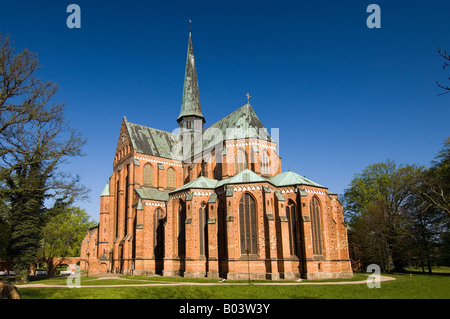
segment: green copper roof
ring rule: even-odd
[[[189,32],[189,39],[186,66],[184,83],[182,100],[181,111],[178,119],[184,116],[197,116],[203,118],[201,110],[199,91],[198,84],[194,55],[192,41],[191,32]]]
[[[244,170],[237,174],[232,177],[219,181],[216,186],[217,187],[228,184],[252,183],[267,182],[267,180],[248,169],[244,169]]]
[[[325,188],[325,187],[310,180],[295,173],[291,171],[288,171],[271,177],[267,179],[277,187],[295,185],[306,185],[318,187]]]
[[[110,196],[109,188],[109,184],[106,184],[106,185],[103,190],[100,196],[102,197],[103,196]]]
[[[205,176],[201,176],[196,179],[192,181],[173,191],[171,192],[177,192],[182,190],[191,189],[213,189],[217,186],[215,185],[219,182],[215,179],[212,179],[204,177]]]
[[[214,145],[217,144],[217,137],[216,130],[221,132],[223,140],[228,140],[250,138],[257,138],[259,139],[274,142],[249,103],[246,104],[230,114],[212,125],[205,130],[203,139],[204,139],[203,145],[205,149]],[[210,137],[210,139],[205,139],[205,137]]]
[[[248,169],[244,169],[244,170],[237,174],[232,177],[225,179],[219,181],[215,179],[205,178],[207,177],[202,176],[171,192],[172,193],[177,192],[182,190],[193,189],[214,189],[224,185],[231,184],[254,183],[268,182],[268,180],[258,175],[252,171]]]
[[[151,155],[164,158],[172,159],[176,159],[176,156],[172,156],[172,149],[174,149],[174,145],[178,142],[178,135],[148,127],[128,122],[124,119],[126,122],[127,127],[132,144],[136,152],[143,154]]]
[[[168,201],[169,199],[169,191],[167,190],[159,190],[155,188],[145,187],[138,187],[140,188],[135,188],[136,193],[138,194],[141,199],[153,200],[158,201]]]

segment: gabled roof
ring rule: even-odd
[[[310,180],[295,173],[291,171],[286,172],[276,175],[269,178],[268,179],[271,183],[278,187],[284,186],[299,185],[306,185],[318,187],[325,188],[325,187]]]
[[[172,155],[172,151],[179,138],[178,134],[175,134],[152,128],[128,122],[125,117],[124,119],[134,150],[139,153],[159,157],[171,159],[175,159],[177,157]]]
[[[233,139],[256,138],[272,142],[273,141],[249,103],[243,106],[219,121],[207,128],[199,138],[203,139],[203,150],[218,144],[217,135],[214,130],[220,130],[223,140]],[[181,149],[179,154],[172,154],[172,150],[177,149],[173,147],[180,141],[180,135],[129,122],[124,118],[124,119],[133,147],[138,153],[165,158],[182,160]],[[212,136],[208,141],[204,136]],[[194,155],[195,154],[191,154],[187,157]]]
[[[152,200],[157,201],[168,201],[169,199],[169,190],[159,190],[155,188],[140,186],[142,187],[136,188],[138,187],[134,188],[139,197],[142,199]]]
[[[248,169],[244,169],[244,170],[233,176],[229,178],[222,180],[217,183],[216,187],[219,187],[223,185],[230,184],[250,183],[254,183],[267,182],[267,180]]]
[[[205,176],[201,176],[196,179],[171,192],[171,193],[176,192],[183,190],[190,189],[213,189],[217,186],[215,185],[219,182],[215,179],[212,179],[204,177]]]
[[[171,193],[177,192],[182,190],[193,189],[214,189],[221,186],[228,184],[254,183],[267,182],[269,181],[258,175],[252,171],[248,169],[244,169],[244,170],[237,174],[232,177],[219,181],[215,179],[212,179],[201,176],[177,189],[170,192]]]
[[[210,131],[218,129],[222,134],[223,140],[241,139],[248,138],[256,138],[272,142],[274,142],[254,111],[249,103],[248,103],[238,109],[212,125],[205,130],[204,136],[215,136],[215,133],[211,134]],[[210,147],[217,143],[213,137],[212,141],[204,141],[203,146],[206,148]]]

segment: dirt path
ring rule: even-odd
[[[248,283],[228,283],[224,282],[210,283],[181,282],[170,282],[156,281],[153,283],[133,284],[101,285],[85,285],[80,288],[104,288],[141,287],[166,286],[206,286],[229,285],[248,285]],[[359,281],[353,281],[331,282],[278,282],[256,283],[252,283],[252,285],[299,285],[297,286],[306,285],[338,285],[361,284],[366,284],[368,280],[363,280]],[[68,288],[64,285],[40,284],[24,284],[22,285],[16,285],[17,288]],[[129,280],[138,281],[136,280],[117,277],[101,277],[94,280],[112,279]],[[387,276],[380,276],[380,282],[396,280],[395,278]],[[143,280],[138,280],[140,281],[148,282],[149,281]]]

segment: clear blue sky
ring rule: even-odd
[[[343,192],[355,174],[371,163],[384,161],[389,158],[400,164],[416,164],[428,166],[450,133],[450,95],[436,96],[441,91],[435,84],[436,80],[445,82],[450,73],[442,70],[443,60],[437,54],[438,45],[450,52],[450,0],[418,1],[363,1],[359,0],[337,1],[120,1],[78,0],[28,1],[2,1],[0,8],[0,33],[11,36],[17,51],[25,48],[38,53],[42,68],[39,72],[40,78],[58,83],[60,88],[53,103],[66,102],[66,118],[89,140],[84,149],[86,156],[72,160],[66,168],[81,177],[81,181],[92,190],[90,201],[78,203],[97,221],[99,213],[99,196],[111,173],[122,117],[126,116],[129,121],[168,131],[177,128],[176,119],[180,111],[188,38],[188,19],[192,20],[193,39],[202,108],[208,126],[245,104],[247,91],[251,94],[251,104],[266,128],[280,128],[280,150],[284,172],[288,168],[339,193]],[[81,9],[81,29],[69,29],[66,25],[67,5],[77,3]],[[367,5],[377,3],[381,9],[381,29],[369,29],[366,25]]]

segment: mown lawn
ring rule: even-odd
[[[450,276],[443,274],[426,275],[422,274],[399,274],[388,276],[396,277],[396,281],[381,282],[381,288],[369,288],[364,284],[340,285],[299,285],[295,286],[257,285],[228,285],[224,284],[209,286],[166,286],[144,287],[126,287],[116,288],[112,287],[98,288],[92,287],[68,289],[65,285],[65,278],[51,278],[34,282],[53,284],[57,283],[61,284],[62,288],[20,288],[19,293],[22,299],[279,299],[406,299],[450,299]],[[180,281],[188,282],[187,279],[177,278],[135,276],[129,277],[131,281],[113,279],[101,280],[95,280],[91,277],[82,279],[82,286],[93,285],[144,283],[154,283]],[[363,274],[357,274],[353,280],[363,280],[368,277]],[[200,280],[188,280],[194,282],[216,282],[218,280],[202,279]]]

